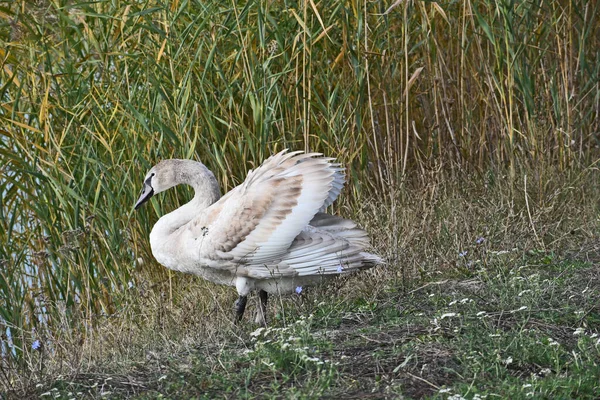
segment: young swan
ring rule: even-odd
[[[256,320],[258,324],[266,325],[266,309],[268,294],[287,294],[334,276],[372,267],[383,262],[379,257],[364,251],[369,241],[368,234],[351,221],[322,212],[338,197],[344,183],[343,169],[330,158],[325,158],[316,153],[306,154],[285,150],[267,159],[258,169],[249,172],[245,181],[222,197],[215,176],[202,163],[190,160],[171,159],[162,161],[151,169],[145,177],[142,194],[135,205],[136,210],[154,195],[179,184],[190,184],[196,192],[191,201],[159,219],[151,231],[150,242],[153,255],[160,264],[173,270],[196,274],[212,282],[236,287],[239,297],[235,303],[236,321],[241,321],[249,293],[257,289],[260,299]]]

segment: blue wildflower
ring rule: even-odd
[[[41,349],[41,342],[39,340],[35,340],[32,344],[32,348],[33,350],[37,350]]]
[[[464,257],[467,255],[468,251],[465,250],[465,251],[460,252],[458,256],[460,257]]]
[[[297,294],[301,294],[302,290],[303,290],[301,286],[297,286],[299,287],[296,287],[295,291]]]
[[[343,271],[343,269],[341,265],[340,264],[337,268],[337,272],[340,273],[344,272]]]
[[[485,238],[483,237],[481,237],[477,239],[476,242],[477,244],[481,244],[485,242]]]

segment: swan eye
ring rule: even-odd
[[[152,178],[156,175],[155,173],[151,173],[145,181],[146,184],[150,186],[151,186],[151,182]]]

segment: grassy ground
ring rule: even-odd
[[[332,314],[350,312],[355,301],[386,304],[385,298],[446,274],[464,273],[467,268],[459,253],[474,255],[476,239],[485,237],[490,250],[541,249],[559,254],[598,237],[597,172],[600,137],[600,2],[586,0],[533,2],[497,1],[410,1],[298,0],[274,1],[162,0],[122,1],[20,0],[1,3],[0,17],[0,392],[21,390],[64,376],[125,370],[157,349],[171,356],[198,346],[233,344],[244,347],[249,333],[234,331],[228,318],[235,293],[191,277],[172,273],[153,261],[147,236],[157,218],[190,198],[190,191],[181,187],[158,196],[136,214],[132,208],[149,167],[164,158],[194,158],[202,161],[216,174],[224,192],[231,189],[268,156],[284,148],[318,151],[335,158],[347,168],[349,182],[333,212],[355,219],[373,235],[374,249],[388,260],[388,266],[346,282],[317,295],[317,303],[341,303]],[[288,318],[274,321],[276,328],[318,310],[311,302],[297,304],[281,299]]]
[[[464,272],[442,275],[409,288],[388,288],[373,299],[357,298],[345,301],[334,301],[313,291],[298,298],[299,307],[288,307],[288,325],[277,319],[267,330],[246,326],[232,329],[223,336],[225,340],[191,344],[177,353],[148,351],[146,358],[124,365],[115,365],[42,384],[29,394],[51,398],[179,398],[399,398],[532,398],[597,398],[600,394],[600,307],[600,267],[581,260],[582,253],[564,260],[543,252],[491,252],[483,242],[478,257],[465,257]]]
[[[480,399],[485,398],[598,398],[600,394],[600,279],[597,207],[594,170],[573,179],[557,175],[541,190],[503,183],[488,177],[483,182],[455,180],[407,189],[397,197],[398,204],[379,199],[356,204],[344,203],[341,213],[351,212],[373,234],[375,247],[390,261],[387,266],[336,281],[331,286],[306,290],[300,295],[270,301],[271,324],[265,331],[252,324],[252,304],[247,312],[246,325],[234,326],[230,320],[235,292],[180,273],[172,276],[172,281],[152,286],[139,279],[131,290],[137,301],[98,322],[94,337],[63,339],[60,364],[44,363],[45,349],[33,351],[29,369],[34,370],[24,392],[5,393],[8,397],[85,398],[398,398]]]

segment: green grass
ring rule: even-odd
[[[220,341],[202,340],[188,346],[185,351],[148,353],[145,357],[126,365],[110,366],[43,384],[30,395],[49,393],[48,398],[68,398],[70,393],[85,397],[120,398],[248,398],[320,398],[324,397],[421,398],[446,399],[453,395],[465,398],[597,398],[600,388],[597,378],[600,373],[600,308],[600,274],[597,265],[571,260],[562,260],[546,254],[527,255],[514,253],[501,256],[486,251],[491,268],[476,268],[467,275],[440,276],[435,280],[415,282],[417,286],[406,288],[388,287],[373,299],[358,298],[351,301],[340,301],[332,308],[328,298],[314,291],[303,298],[308,317],[290,308],[291,323],[276,322],[269,328],[242,327],[231,330]]]

